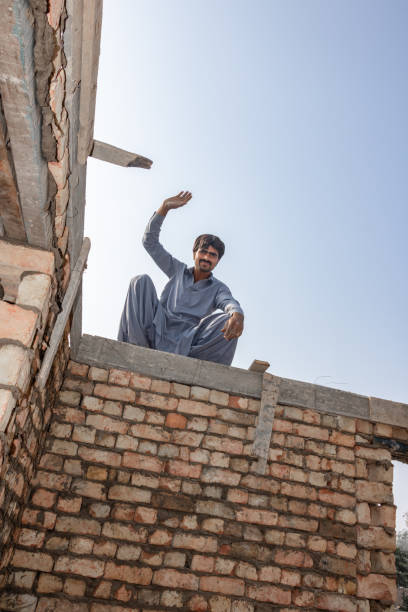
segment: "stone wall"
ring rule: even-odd
[[[29,610],[72,610],[97,612],[141,610],[181,610],[223,612],[295,611],[300,609],[357,612],[388,610],[396,597],[395,572],[395,508],[393,504],[391,452],[386,446],[395,431],[388,425],[286,405],[276,407],[266,475],[255,474],[257,460],[251,454],[260,400],[207,388],[174,383],[126,371],[70,362],[56,408],[29,503],[24,511],[21,528],[15,531],[16,548],[11,562],[6,609],[14,610],[24,602]]]
[[[13,546],[12,536],[21,516],[22,507],[26,501],[32,476],[45,440],[45,430],[50,419],[55,393],[60,387],[67,359],[68,345],[66,340],[62,345],[54,366],[54,372],[47,388],[40,392],[34,386],[36,374],[41,364],[42,359],[58,309],[55,302],[56,284],[54,254],[50,252],[13,244],[0,240],[0,275],[6,301],[0,299],[0,515],[1,519],[0,540],[2,580],[4,585],[4,571],[11,558]]]

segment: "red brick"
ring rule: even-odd
[[[195,595],[189,600],[188,605],[188,609],[192,612],[206,612],[208,609],[208,605],[206,599],[205,599],[200,595]]]
[[[247,504],[248,502],[248,492],[243,490],[237,489],[228,489],[227,498],[227,500],[233,503]]]
[[[367,482],[363,480],[356,480],[356,496],[359,501],[365,501],[371,503],[393,503],[392,489],[392,485],[385,484],[378,482]]]
[[[157,510],[150,508],[140,506],[136,508],[134,519],[135,523],[154,524],[157,520]]]
[[[64,583],[64,587],[63,589],[65,593],[74,597],[83,597],[86,589],[86,585],[85,581],[79,580],[77,579],[67,578]]]
[[[73,361],[69,361],[68,366],[68,370],[74,375],[82,377],[86,377],[88,373],[89,367],[88,365],[84,364],[77,363]]]
[[[166,442],[170,441],[171,434],[160,427],[155,427],[150,425],[142,424],[139,424],[131,426],[131,431],[133,436],[146,439],[153,440],[159,442]]]
[[[189,431],[172,431],[172,442],[176,444],[186,445],[184,446],[198,447],[203,439],[203,434]]]
[[[238,396],[234,396],[230,395],[228,405],[232,408],[236,408],[242,410],[246,410],[248,407],[248,400],[249,399]]]
[[[122,401],[129,402],[134,402],[136,398],[136,394],[133,390],[126,387],[122,387],[97,383],[95,386],[94,393],[96,396],[100,396],[106,399]]]
[[[53,558],[49,555],[44,553],[36,552],[29,552],[21,550],[16,549],[13,556],[11,563],[14,567],[19,567],[27,569],[43,571],[44,572],[50,572],[53,566]]]
[[[67,456],[75,456],[77,453],[78,446],[76,443],[58,439],[54,439],[52,446],[50,450],[55,453]]]
[[[258,601],[267,602],[284,605],[289,605],[291,602],[291,591],[282,589],[274,586],[262,585],[249,585],[247,589],[247,595],[250,599],[254,599]]]
[[[81,424],[85,422],[85,415],[83,411],[75,408],[71,408],[63,406],[57,406],[54,412],[56,416],[65,421],[72,423]]]
[[[298,484],[294,484],[282,482],[281,487],[281,493],[288,496],[311,500],[313,501],[317,498],[316,490],[310,487],[305,486]]]
[[[151,498],[151,492],[143,489],[138,489],[138,488],[120,485],[115,485],[110,488],[108,494],[108,499],[127,501],[131,503],[136,502],[149,503]]]
[[[130,372],[117,369],[110,369],[109,372],[109,384],[124,386],[129,386],[131,374]]]
[[[153,408],[157,408],[162,410],[171,411],[176,411],[179,400],[177,398],[154,394],[145,391],[141,391],[139,396],[138,403],[139,404]]]
[[[230,486],[236,486],[240,483],[241,475],[230,471],[218,468],[204,468],[201,478],[202,481],[208,483],[219,483],[224,484]]]
[[[178,403],[178,411],[184,413],[200,416],[209,417],[215,417],[217,413],[217,409],[215,405],[211,404],[207,404],[197,401],[184,399],[180,399]]]
[[[173,547],[178,548],[183,548],[196,551],[213,553],[217,551],[217,539],[213,537],[207,536],[199,536],[187,534],[179,533],[175,533],[173,541]]]
[[[71,424],[55,422],[51,424],[50,431],[51,436],[54,436],[60,438],[67,439],[71,437],[72,426]]]
[[[152,572],[151,568],[143,568],[124,565],[119,565],[109,561],[107,561],[104,574],[104,578],[123,581],[128,583],[142,585],[149,585],[151,581],[153,572]]]
[[[214,576],[204,576],[200,578],[200,590],[220,593],[228,595],[243,596],[245,591],[245,584],[243,580],[235,578],[220,577]]]
[[[274,566],[265,566],[260,568],[259,573],[259,581],[274,582],[279,583],[281,578],[281,574],[282,572],[281,568]]]
[[[123,466],[125,467],[149,471],[159,473],[163,470],[163,462],[157,458],[131,452],[125,452],[123,456]]]
[[[108,541],[99,541],[94,544],[92,551],[93,555],[99,556],[114,557],[116,553],[117,547],[115,543]]]
[[[117,522],[113,523],[105,522],[103,526],[102,533],[103,536],[116,539],[125,540],[132,542],[141,543],[146,542],[148,533],[145,527],[135,527],[131,525],[122,524]]]
[[[31,346],[37,326],[38,315],[33,311],[21,308],[20,306],[3,301],[0,301],[0,338],[19,342],[28,347]]]
[[[72,486],[72,492],[85,497],[96,498],[94,499],[104,500],[106,499],[105,486],[99,483],[82,480],[75,480]]]
[[[102,577],[105,563],[104,561],[97,560],[90,558],[78,558],[66,556],[59,556],[56,562],[54,572],[71,573],[92,578]]]
[[[282,483],[272,480],[269,478],[258,477],[253,475],[248,474],[242,478],[241,483],[241,487],[247,487],[251,489],[257,489],[269,492],[273,494],[277,494],[280,492],[281,484]]]
[[[329,437],[329,441],[330,443],[351,448],[355,446],[355,436],[346,434],[336,431],[332,431]]]
[[[381,527],[369,527],[366,529],[357,525],[357,542],[358,546],[366,548],[382,549],[383,550],[394,551],[396,546],[395,539],[395,535],[390,535]]]
[[[100,412],[103,410],[104,402],[102,399],[90,396],[85,396],[82,402],[82,408],[89,411],[94,412]]]
[[[152,382],[150,378],[134,373],[132,373],[130,379],[130,386],[138,389],[149,390]]]
[[[36,486],[40,485],[41,486],[48,489],[55,489],[59,491],[63,491],[68,489],[73,479],[65,474],[59,474],[51,473],[40,470],[38,470],[36,475],[33,481],[33,485]]]
[[[273,431],[276,432],[291,433],[292,431],[293,425],[291,422],[284,420],[275,418],[273,422]]]
[[[58,592],[62,591],[63,584],[62,579],[58,577],[51,574],[43,573],[40,575],[37,587],[37,592],[42,593],[47,593]]]
[[[45,489],[37,489],[34,493],[32,499],[32,504],[35,506],[40,506],[44,508],[51,508],[54,504],[56,500],[57,494],[54,492],[49,491]]]
[[[283,569],[282,572],[281,580],[281,584],[282,584],[290,586],[300,586],[301,582],[301,574],[298,572],[293,571],[285,569]]]
[[[335,612],[357,612],[358,608],[356,603],[349,598],[344,596],[335,594],[327,593],[326,594],[322,593],[323,594],[317,594],[315,599],[314,606],[319,609],[328,610]]]
[[[268,525],[272,526],[277,524],[278,518],[278,513],[265,510],[249,509],[240,509],[236,511],[236,520],[242,522],[248,523],[252,523],[264,525]]]
[[[212,573],[214,570],[215,558],[206,556],[198,555],[194,555],[192,560],[191,569],[196,572],[201,572]]]
[[[172,428],[185,429],[187,424],[187,419],[183,415],[176,413],[169,413],[166,417],[165,425],[170,428]]]
[[[60,512],[74,513],[78,513],[80,510],[82,502],[82,497],[76,497],[72,496],[68,497],[63,497],[59,496],[57,507]]]
[[[201,465],[192,465],[186,462],[177,460],[169,460],[166,464],[165,470],[170,474],[175,476],[179,476],[185,478],[199,478],[201,473],[202,467]]]
[[[56,523],[56,531],[66,532],[70,533],[88,535],[99,535],[100,533],[101,527],[100,523],[94,520],[89,519],[79,518],[68,516],[58,516]]]
[[[45,532],[41,532],[35,531],[30,529],[22,528],[19,533],[18,542],[22,546],[34,548],[42,548],[45,536]]]
[[[158,529],[150,535],[149,540],[150,544],[162,546],[170,546],[173,536],[171,533],[166,530],[162,529]]]
[[[241,441],[235,440],[231,440],[224,437],[223,438],[214,436],[205,436],[203,444],[203,447],[211,450],[215,450],[223,452],[230,454],[242,454],[243,450],[243,445]]]
[[[99,430],[122,434],[126,433],[128,429],[128,424],[125,422],[119,420],[113,419],[107,416],[101,415],[92,414],[87,416],[86,425],[94,427]]]
[[[162,569],[154,572],[152,583],[164,587],[179,588],[189,590],[198,590],[199,579],[191,573],[182,572],[172,569]]]
[[[312,426],[308,425],[293,423],[293,433],[297,435],[301,436],[305,438],[310,438],[324,441],[328,441],[329,437],[329,431],[326,429]]]
[[[80,401],[81,395],[79,392],[71,391],[60,391],[59,394],[59,399],[62,403],[67,404],[71,406],[78,406]]]
[[[116,467],[120,466],[121,462],[121,455],[117,453],[111,452],[83,446],[81,446],[78,451],[78,455],[84,460],[89,462],[102,463],[109,466]]]
[[[319,500],[323,502],[331,504],[335,506],[340,506],[346,508],[352,508],[355,504],[355,499],[353,496],[336,492],[329,489],[319,489]]]
[[[301,531],[317,531],[319,523],[315,519],[304,518],[300,516],[292,516],[285,514],[279,515],[278,523],[279,527],[285,527],[291,529],[297,529]]]
[[[153,552],[142,551],[141,556],[141,561],[146,564],[152,566],[158,567],[158,566],[162,565],[164,555],[164,551],[156,552],[151,553]]]
[[[279,550],[275,553],[274,561],[275,559],[275,563],[282,565],[289,565],[297,567],[304,567],[308,568],[313,567],[313,562],[312,558],[308,554],[301,551]]]
[[[299,607],[305,607],[309,609],[313,607],[314,597],[314,593],[310,591],[302,590],[303,591],[294,590],[292,594],[292,603]]]

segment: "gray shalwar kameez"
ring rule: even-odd
[[[143,239],[143,245],[156,263],[169,279],[159,300],[152,280],[146,275],[137,276],[131,280],[119,327],[118,340],[142,346],[230,365],[236,349],[237,339],[226,340],[221,331],[232,312],[244,313],[239,304],[232,296],[227,286],[212,275],[208,278],[194,283],[193,268],[189,268],[166,251],[159,241],[160,230],[164,217],[155,213],[148,223]],[[221,309],[223,313],[216,312]]]

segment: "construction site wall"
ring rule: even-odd
[[[393,504],[391,451],[383,443],[397,434],[393,426],[281,404],[277,406],[265,475],[256,474],[257,460],[251,453],[261,401],[204,387],[174,383],[122,370],[91,366],[70,361],[56,406],[31,495],[23,514],[21,527],[14,531],[16,546],[9,568],[8,592],[3,600],[11,611],[24,603],[32,611],[114,612],[180,610],[222,612],[252,612],[310,610],[365,612],[389,610],[396,597],[395,562],[395,508]]]
[[[52,374],[46,387],[40,391],[34,384],[59,309],[56,303],[56,282],[54,253],[0,240],[0,272],[2,288],[8,301],[0,300],[0,539],[1,561],[0,585],[4,586],[6,578],[5,572],[12,556],[14,531],[20,520],[22,509],[27,499],[33,474],[45,440],[45,436],[56,394],[61,385],[69,350],[66,336],[61,344],[54,363]]]

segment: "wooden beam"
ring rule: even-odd
[[[95,140],[94,139],[92,149],[90,153],[91,156],[100,160],[104,161],[124,167],[138,167],[147,169],[151,168],[153,162],[149,159],[143,156],[123,150],[112,145]]]
[[[52,365],[65,329],[70,313],[75,301],[79,287],[81,283],[83,272],[85,268],[90,247],[90,242],[89,238],[84,238],[81,251],[74,269],[71,274],[70,280],[63,302],[61,311],[58,316],[53,330],[51,336],[49,346],[46,351],[40,371],[37,378],[37,385],[40,390],[44,388],[49,376]]]

